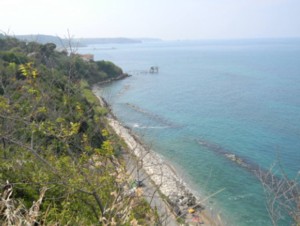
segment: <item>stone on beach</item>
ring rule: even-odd
[[[130,129],[123,127],[120,122],[113,118],[108,118],[109,123],[116,133],[118,135],[124,140],[130,150],[137,158],[142,167],[149,177],[159,189],[162,194],[167,197],[167,201],[171,209],[176,216],[181,218],[185,218],[189,215],[188,210],[192,208],[195,210],[195,213],[200,214],[204,208],[200,203],[196,196],[191,192],[181,178],[179,178],[174,169],[170,166],[157,154],[143,146],[142,144],[135,135],[131,133]],[[186,223],[191,226],[191,222],[186,218]]]

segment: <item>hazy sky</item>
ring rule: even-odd
[[[47,34],[65,37],[68,29],[76,38],[87,37],[155,37],[165,39],[189,39],[250,38],[273,37],[300,37],[300,0],[0,0],[0,31],[12,34]]]

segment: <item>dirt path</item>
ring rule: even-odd
[[[138,180],[143,182],[144,186],[140,190],[142,191],[143,195],[150,204],[152,208],[157,208],[158,213],[163,225],[173,226],[180,225],[177,221],[174,213],[170,211],[171,207],[164,197],[164,196],[168,197],[172,194],[185,197],[194,197],[188,190],[186,186],[177,175],[173,168],[172,168],[167,164],[156,154],[146,149],[139,141],[131,132],[120,124],[116,119],[108,118],[109,123],[116,133],[124,140],[128,147],[130,152],[124,156],[125,158],[128,173],[132,176],[132,180],[138,179]],[[185,221],[185,225],[198,225],[207,226],[222,225],[216,223],[214,219],[210,217],[209,213],[206,211],[200,211],[196,209],[194,213],[186,213]]]
[[[139,165],[136,159],[130,154],[125,154],[124,156],[126,163],[126,167],[133,180],[137,179],[138,180],[142,182],[142,186],[138,189],[141,189],[143,197],[147,200],[151,207],[154,209],[156,208],[160,218],[162,225],[173,226],[177,226],[179,225],[174,215],[170,210],[169,206],[159,193],[158,188],[157,186],[153,184],[153,183],[144,169],[138,166]]]

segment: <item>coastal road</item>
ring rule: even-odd
[[[168,203],[163,199],[158,190],[158,188],[153,182],[143,168],[138,166],[138,162],[136,158],[132,155],[127,153],[123,155],[124,159],[125,159],[127,172],[129,173],[133,181],[137,179],[142,182],[143,186],[141,187],[142,195],[147,201],[154,210],[156,208],[159,215],[161,221],[161,225],[170,226],[175,226],[182,225],[177,222],[176,217],[170,210]],[[185,224],[183,225],[195,226],[199,225],[204,226],[210,226],[223,225],[212,221],[208,216],[203,213],[198,217],[199,222],[198,223],[193,220],[197,217],[191,214],[187,213],[185,220]]]
[[[146,199],[153,209],[157,208],[157,212],[160,218],[161,222],[162,225],[171,226],[178,226],[179,224],[176,220],[175,216],[174,215],[170,210],[167,203],[166,202],[160,195],[157,186],[153,184],[153,183],[147,174],[143,169],[143,168],[138,166],[138,163],[135,157],[130,154],[124,154],[124,158],[126,163],[126,167],[128,172],[133,180],[137,179],[141,181],[142,181],[143,185],[141,188],[142,192],[142,196]]]
[[[139,141],[137,141],[131,133],[117,121],[111,118],[108,118],[109,123],[119,137],[123,138],[128,147],[129,152],[123,153],[126,165],[126,168],[133,181],[137,179],[145,184],[138,190],[149,203],[152,208],[156,209],[161,221],[160,225],[175,226],[180,225],[176,220],[176,216],[171,212],[167,202],[158,190],[161,190],[163,194],[169,195],[173,192],[184,195],[186,195],[182,192],[186,192],[185,188],[181,186],[178,186],[178,180],[176,172],[152,153],[146,150]],[[211,220],[207,221],[208,218],[202,213],[197,212],[192,214],[187,214],[187,218],[185,220],[185,225],[200,225],[199,223],[204,226],[213,225]]]

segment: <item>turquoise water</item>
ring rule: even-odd
[[[124,45],[115,44],[91,46],[79,49],[80,52],[93,53],[96,60],[111,60],[134,76],[124,80],[113,83],[99,90],[99,94],[104,95],[121,121],[129,126],[140,136],[143,141],[178,167],[193,189],[206,196],[224,188],[223,192],[209,200],[209,206],[216,212],[221,212],[228,225],[271,225],[265,206],[263,189],[252,170],[259,167],[266,171],[278,158],[291,178],[299,173],[300,151],[300,40],[294,39],[282,40],[191,41],[182,41],[147,43]],[[234,154],[244,160],[250,167],[243,167],[228,159],[224,154]],[[159,74],[143,73],[153,66],[159,66]]]

